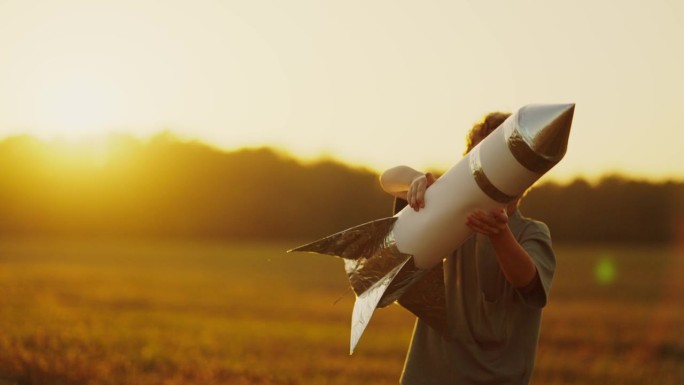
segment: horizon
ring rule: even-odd
[[[348,168],[365,170],[378,175],[385,169],[375,168],[368,164],[356,163],[337,157],[331,154],[322,154],[306,157],[301,156],[286,148],[265,144],[256,144],[252,146],[243,146],[232,148],[225,148],[200,139],[182,136],[170,130],[162,130],[146,136],[141,136],[126,132],[114,132],[96,137],[82,138],[48,137],[41,137],[27,133],[22,133],[0,137],[0,145],[9,140],[21,138],[26,138],[40,142],[57,150],[62,154],[67,154],[71,160],[76,159],[82,162],[87,162],[99,168],[106,166],[112,156],[116,151],[116,146],[121,140],[132,141],[139,145],[146,145],[155,140],[167,140],[184,145],[200,145],[212,151],[217,151],[223,154],[229,154],[244,151],[251,151],[266,150],[286,159],[294,161],[305,166],[328,162],[336,163]],[[684,183],[684,177],[678,179],[673,177],[657,178],[650,176],[629,175],[616,171],[591,176],[581,175],[574,175],[564,178],[549,176],[550,172],[542,176],[537,184],[553,183],[563,186],[579,181],[584,181],[590,184],[595,185],[606,179],[618,178],[626,181],[643,182],[654,184],[673,183]],[[423,170],[439,174],[446,172],[452,165],[443,168],[427,167]]]

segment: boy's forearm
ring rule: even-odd
[[[517,288],[521,288],[526,286],[534,279],[536,272],[536,268],[530,256],[517,241],[511,232],[509,227],[500,233],[490,236],[502,272],[511,285]]]
[[[407,166],[397,166],[387,170],[381,174],[380,179],[381,188],[388,192],[399,192],[406,191],[416,177],[423,175],[423,173]]]

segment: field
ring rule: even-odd
[[[349,321],[353,299],[339,260],[330,257],[282,252],[300,242],[247,243],[135,242],[43,240],[1,240],[0,245],[0,384],[396,384],[413,327],[413,317],[398,305],[378,311],[353,356],[348,355]],[[684,384],[684,250],[673,247],[593,246],[562,246],[557,246],[558,266],[549,304],[544,313],[534,384]]]

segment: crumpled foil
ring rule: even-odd
[[[443,276],[441,281],[436,280],[438,269],[424,270],[416,268],[411,255],[402,253],[397,248],[391,229],[397,217],[389,217],[370,222],[345,230],[322,239],[290,250],[308,252],[338,256],[344,259],[345,267],[351,286],[357,296],[352,315],[350,350],[351,354],[368,324],[376,308],[387,306],[397,301],[422,319],[424,314],[430,325],[446,325]],[[419,291],[412,287],[416,282],[421,282]],[[427,281],[421,279],[426,275],[432,278]],[[428,289],[437,293],[421,292]],[[406,299],[401,296],[408,292]]]
[[[443,264],[438,264],[419,279],[412,283],[398,300],[399,304],[411,312],[436,331],[445,337],[449,335],[446,306],[446,297]]]

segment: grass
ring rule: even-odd
[[[339,259],[316,255],[283,253],[299,242],[266,243],[132,242],[43,240],[4,240],[0,242],[0,384],[388,384],[397,383],[412,330],[413,317],[398,305],[378,311],[353,356],[348,355],[349,322],[353,300]],[[534,384],[682,384],[684,380],[684,286],[678,283],[684,272],[684,254],[673,247],[624,247],[610,246],[558,246],[557,251],[559,263],[549,304],[544,314]]]

